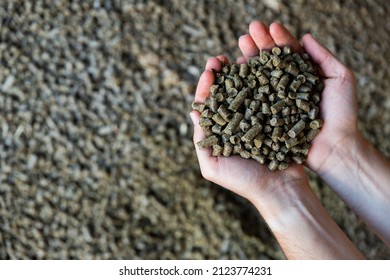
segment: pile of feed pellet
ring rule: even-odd
[[[389,5],[384,1],[317,1],[255,0],[233,1],[177,0],[167,1],[87,0],[83,1],[51,0],[22,1],[18,0],[2,0],[0,7],[0,259],[280,259],[284,256],[258,213],[246,200],[201,178],[192,140],[192,124],[188,116],[198,79],[209,56],[224,54],[233,62],[240,54],[236,39],[247,31],[250,20],[261,18],[268,24],[275,20],[281,22],[298,37],[309,31],[355,71],[358,84],[359,104],[359,124],[365,135],[386,155],[390,157],[390,88],[388,24]],[[317,176],[310,174],[311,185],[332,216],[367,258],[390,258],[390,252]]]
[[[301,165],[309,153],[310,143],[319,132],[324,120],[318,119],[320,98],[323,85],[316,73],[316,68],[310,60],[308,54],[293,53],[288,45],[282,48],[275,47],[270,51],[262,50],[259,56],[252,57],[248,63],[241,64],[223,65],[221,73],[215,73],[214,83],[210,88],[210,95],[206,98],[205,103],[193,103],[192,107],[201,113],[199,124],[203,129],[207,138],[196,143],[201,149],[211,147],[213,156],[223,156],[228,157],[236,154],[247,159],[251,158],[262,164],[267,164],[271,171],[287,169],[289,164],[293,161]]]

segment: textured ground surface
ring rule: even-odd
[[[237,38],[246,32],[250,20],[261,18],[267,23],[279,20],[298,36],[310,31],[355,71],[359,87],[359,123],[366,136],[390,157],[390,98],[389,43],[390,23],[387,18],[390,11],[386,1],[280,1],[274,0],[178,1],[11,1],[1,0],[0,13],[0,259],[136,259],[194,259],[280,259],[283,255],[256,211],[243,199],[201,178],[191,139],[192,131],[188,115],[196,83],[207,57],[225,53],[232,59],[238,56]],[[367,258],[390,259],[390,252],[322,182],[311,175],[313,186],[332,216]]]

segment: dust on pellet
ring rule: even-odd
[[[201,113],[199,124],[206,134],[206,138],[197,143],[200,149],[211,147],[213,156],[224,156],[239,155],[244,158],[251,158],[262,164],[267,164],[270,171],[287,169],[291,161],[301,164],[305,161],[310,147],[310,142],[319,133],[324,121],[318,118],[319,110],[320,95],[323,89],[323,83],[316,72],[317,67],[306,53],[293,53],[290,47],[286,46],[282,48],[275,47],[270,51],[262,50],[258,56],[251,58],[247,64],[240,64],[222,65],[221,72],[214,72],[214,83],[210,88],[210,96],[206,98],[205,103],[193,103],[192,107]]]

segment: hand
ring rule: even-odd
[[[194,124],[194,141],[201,170],[203,177],[228,189],[248,199],[253,202],[259,197],[263,197],[269,194],[283,192],[285,188],[301,185],[308,180],[302,166],[292,163],[287,170],[270,172],[266,165],[261,165],[255,161],[250,159],[244,159],[239,156],[225,157],[213,157],[211,154],[211,149],[206,149],[200,150],[196,144],[199,141],[205,138],[202,128],[198,125],[199,119],[199,113],[193,110],[191,117]],[[259,54],[259,49],[270,49],[276,45],[290,45],[296,51],[301,49],[299,42],[285,29],[279,25],[269,31],[265,25],[259,22],[253,22],[249,27],[250,34],[244,35],[239,39],[239,45],[244,55],[238,59],[238,63],[246,63],[246,59]],[[201,76],[196,90],[195,99],[196,102],[204,102],[205,98],[209,95],[209,89],[214,81],[212,70],[221,71],[221,63],[225,64],[229,63],[227,58],[223,56],[218,56],[207,61],[205,70]]]
[[[310,169],[321,175],[327,174],[330,169],[335,168],[335,159],[340,159],[345,152],[352,154],[362,136],[357,125],[357,94],[355,78],[352,71],[335,58],[331,52],[319,44],[311,35],[307,34],[302,39],[304,49],[319,66],[323,75],[325,87],[322,93],[320,108],[321,116],[324,120],[324,124],[320,132],[312,142],[312,146],[308,155],[307,164]]]
[[[281,25],[277,23],[271,24],[269,32],[264,24],[259,21],[253,21],[250,26],[250,35],[245,35],[240,38],[239,44],[244,56],[237,61],[243,62],[253,56],[257,55],[259,49],[269,49],[276,45],[281,46],[289,45],[293,51],[298,52],[306,51],[310,55],[314,62],[318,64],[323,75],[325,85],[320,106],[321,116],[325,122],[319,134],[312,142],[312,146],[308,155],[306,164],[313,170],[318,173],[326,173],[328,168],[334,168],[331,164],[327,164],[327,160],[331,157],[333,153],[337,153],[346,146],[351,146],[358,139],[359,131],[357,127],[357,108],[356,85],[353,73],[344,65],[337,60],[327,49],[322,46],[309,34],[303,36],[302,40],[303,46],[300,45],[297,39],[293,36]]]

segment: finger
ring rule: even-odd
[[[290,33],[284,26],[278,23],[272,23],[270,26],[269,30],[272,37],[277,46],[283,47],[284,46],[290,46],[291,50],[294,52],[298,52],[302,51],[302,47],[299,42],[297,38]]]
[[[199,80],[195,93],[195,102],[197,102],[204,103],[207,96],[208,98],[209,94],[209,90],[214,81],[214,75],[211,70],[207,70],[202,73],[202,74],[199,79]]]
[[[246,61],[245,57],[242,56],[237,58],[237,63],[239,64],[243,64],[247,63],[247,59]]]
[[[201,149],[198,147],[197,143],[202,140],[206,138],[206,136],[203,130],[200,126],[199,123],[200,113],[196,111],[192,111],[190,114],[191,119],[194,125],[194,131],[193,140],[195,147],[198,159],[201,166],[205,166],[210,159],[212,158],[211,155],[211,148]]]
[[[249,26],[249,33],[251,36],[257,47],[260,51],[266,49],[264,50],[269,50],[273,48],[276,45],[272,37],[269,32],[269,31],[267,27],[263,22],[259,21],[252,21]]]
[[[349,71],[347,67],[336,59],[332,53],[326,48],[321,45],[317,40],[315,40],[311,34],[305,34],[302,39],[303,46],[307,53],[310,55],[314,62],[318,64],[323,72],[326,78],[338,78],[342,77],[343,78],[352,79],[352,73],[350,78],[349,75]]]
[[[221,61],[216,57],[212,57],[208,59],[206,63],[205,70],[213,70],[217,72],[221,71]]]
[[[221,55],[217,56],[217,57],[223,65],[229,64],[229,61],[227,57],[223,55]]]
[[[240,37],[238,43],[241,50],[246,60],[249,60],[249,58],[259,55],[259,50],[256,45],[252,38],[249,34],[245,34]]]

